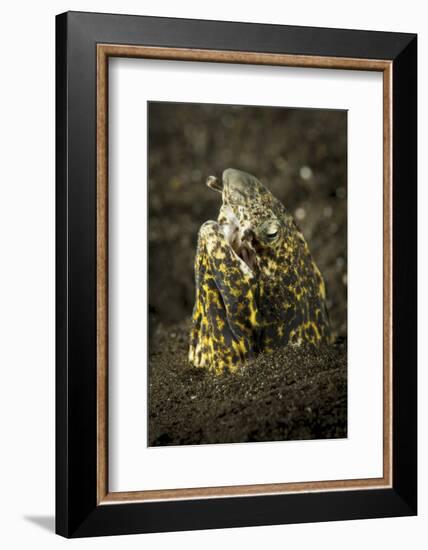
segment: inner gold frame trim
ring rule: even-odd
[[[175,499],[176,500],[286,493],[385,488],[392,487],[392,424],[393,414],[392,389],[392,160],[392,61],[370,60],[355,58],[328,57],[194,49],[98,44],[97,49],[97,249],[97,504]],[[383,72],[383,386],[383,477],[379,478],[264,484],[233,486],[121,492],[109,492],[108,485],[108,61],[109,57],[125,57],[170,60],[228,63],[374,71]]]

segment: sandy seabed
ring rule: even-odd
[[[189,323],[182,324],[159,330],[150,357],[149,380],[149,442],[150,446],[314,439],[343,438],[347,436],[347,380],[346,349],[344,341],[339,341],[333,346],[319,348],[316,352],[305,349],[281,349],[270,355],[262,354],[252,363],[242,368],[236,373],[217,376],[204,369],[190,367],[187,360]]]

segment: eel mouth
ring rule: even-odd
[[[245,228],[241,227],[237,218],[230,207],[222,209],[226,219],[220,225],[226,240],[240,262],[243,272],[249,269],[251,273],[254,273],[258,264],[257,259],[257,255],[252,244],[255,238],[254,232],[249,228]],[[216,176],[209,176],[206,182],[208,187],[220,193],[224,192],[223,182],[218,180]]]
[[[254,233],[249,229],[242,229],[236,219],[227,219],[229,220],[221,225],[226,240],[233,251],[242,264],[242,263],[253,273],[255,272],[258,264],[256,253],[253,246]]]

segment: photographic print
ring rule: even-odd
[[[184,445],[340,438],[347,437],[347,111],[337,110],[157,102],[148,102],[149,213],[149,446]]]
[[[69,12],[57,16],[56,219],[56,503],[57,533],[75,537],[416,515],[417,511],[416,362],[416,296],[407,282],[416,278],[416,98],[417,36],[406,34]]]

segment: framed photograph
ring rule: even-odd
[[[61,536],[74,537],[414,515],[417,511],[416,242],[417,36],[409,34],[70,12],[56,16],[57,219],[56,530]]]

